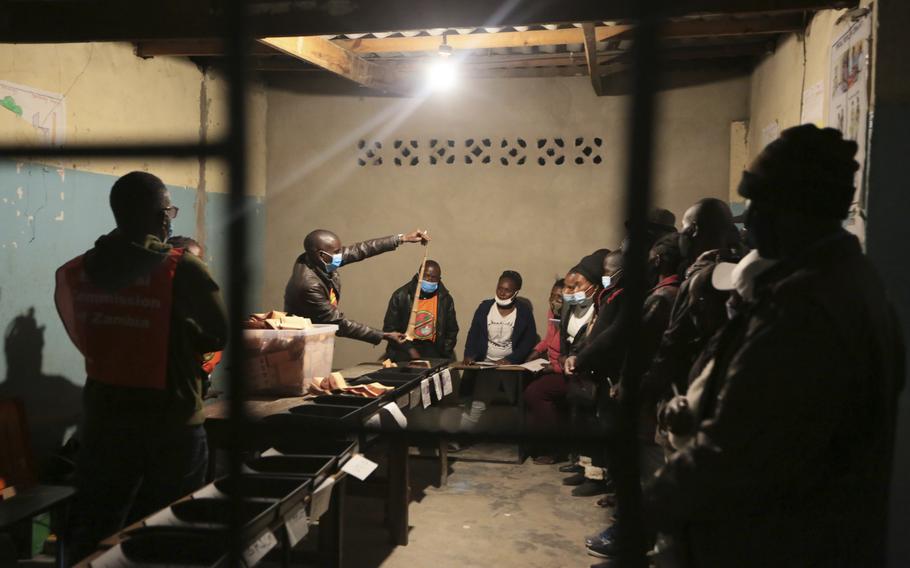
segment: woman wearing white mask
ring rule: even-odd
[[[499,365],[522,364],[533,350],[538,338],[531,303],[518,298],[522,283],[522,277],[518,272],[507,270],[498,279],[495,296],[480,303],[475,313],[466,339],[464,363],[469,365],[478,362],[493,363]],[[471,405],[462,418],[462,427],[469,430],[475,428],[488,403],[502,390],[502,383],[491,370],[476,376]]]

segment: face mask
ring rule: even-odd
[[[613,277],[611,276],[602,276],[602,283],[604,288],[608,288],[611,286]]]
[[[679,234],[678,239],[679,248],[681,256],[685,259],[690,259],[691,257],[693,246],[693,239],[690,233],[687,231]]]
[[[575,304],[574,303],[574,294],[563,293],[563,300],[564,304],[571,305]]]
[[[501,300],[498,296],[494,296],[494,299],[497,305],[504,308],[510,307],[513,305],[514,301],[518,294],[517,291],[512,297],[506,300]]]
[[[438,288],[438,283],[434,282],[430,282],[423,280],[421,283],[421,291],[427,294],[431,294],[436,292]]]
[[[342,264],[342,253],[339,253],[331,255],[331,262],[327,263],[323,260],[326,272],[333,272],[339,268]],[[320,254],[320,256],[324,255],[322,254],[329,255],[323,251]]]
[[[755,299],[755,278],[776,264],[777,260],[766,259],[760,256],[758,250],[753,250],[742,259],[733,270],[732,275],[734,288],[745,301],[750,302]]]
[[[588,298],[587,294],[587,290],[583,291],[578,291],[573,294],[573,300],[572,304],[578,306],[582,307],[586,307],[592,304],[594,300],[593,296]],[[587,289],[590,290],[590,288]]]

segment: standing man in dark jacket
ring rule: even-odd
[[[395,361],[404,361],[415,358],[427,358],[455,360],[455,347],[459,330],[453,298],[443,283],[440,264],[433,260],[427,260],[425,264],[424,277],[420,284],[420,294],[418,302],[414,333],[416,337],[403,345],[389,344],[386,356]],[[411,281],[398,288],[391,296],[384,320],[383,331],[405,333],[409,324],[419,274],[415,274]]]
[[[404,334],[397,332],[383,332],[364,324],[347,319],[339,308],[341,296],[341,281],[337,271],[339,267],[366,259],[379,254],[395,250],[402,243],[426,243],[430,240],[426,232],[418,230],[410,233],[370,240],[343,247],[339,238],[335,233],[325,230],[314,230],[307,235],[304,242],[305,252],[297,258],[285,291],[285,312],[308,318],[314,323],[339,325],[338,336],[378,344],[383,340],[398,344],[404,342]]]
[[[77,561],[92,551],[99,540],[198,488],[203,482],[208,457],[199,369],[202,354],[223,349],[228,332],[226,314],[219,288],[200,259],[164,243],[177,212],[161,179],[144,172],[132,172],[118,179],[111,190],[110,203],[118,227],[97,240],[95,247],[58,269],[55,303],[69,336],[86,359],[87,380],[84,389],[84,437],[77,464],[78,497],[75,509],[73,560]]]
[[[645,493],[646,514],[660,529],[684,533],[690,566],[882,566],[885,562],[885,536],[898,395],[903,385],[904,357],[898,323],[876,271],[867,261],[856,238],[841,229],[854,193],[856,143],[843,140],[839,131],[806,125],[785,130],[779,139],[769,144],[743,177],[739,193],[750,200],[745,223],[762,257],[781,261],[756,279],[756,301],[734,317],[721,333],[702,401],[711,403],[691,445],[673,455]]]

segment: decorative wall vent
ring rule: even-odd
[[[397,139],[391,142],[391,161],[395,166],[444,165],[464,164],[465,166],[497,164],[501,166],[521,166],[535,161],[540,166],[561,166],[568,163],[599,165],[604,161],[604,140],[600,137],[577,136],[573,138],[558,137],[533,139],[529,141],[524,138],[466,138],[461,140],[434,138],[423,140],[411,139],[407,140]],[[383,165],[383,145],[381,141],[362,140],[357,141],[357,162],[359,166]]]

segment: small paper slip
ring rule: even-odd
[[[342,469],[345,472],[362,481],[364,481],[378,466],[378,464],[366,458],[361,454],[356,454],[346,462]]]
[[[223,498],[225,495],[220,491],[216,488],[214,484],[209,484],[192,494],[193,499],[210,498]]]
[[[432,376],[433,383],[437,398],[437,400],[441,400],[443,397],[443,391],[441,381],[441,377],[439,373]]]
[[[313,492],[310,504],[310,518],[318,521],[324,513],[328,510],[335,480],[330,476]]]
[[[520,365],[522,367],[530,371],[535,372],[539,371],[545,367],[548,363],[547,359],[540,358]]]
[[[135,566],[137,565],[129,560],[125,555],[120,544],[118,544],[100,556],[89,563],[90,568],[115,568]]]
[[[309,519],[305,504],[301,504],[297,509],[286,517],[285,526],[289,541],[292,547],[298,543],[307,535],[309,528]]]
[[[272,532],[266,531],[244,551],[243,555],[246,566],[252,566],[260,562],[269,551],[277,544],[277,540]]]
[[[429,379],[423,379],[420,383],[422,404],[423,408],[428,408],[431,404],[431,397],[429,389]]]
[[[421,405],[421,392],[417,389],[413,389],[410,394],[410,404],[409,406],[411,409],[416,408]]]
[[[268,449],[261,453],[261,456],[264,457],[279,456],[283,455],[283,454],[273,447]]]
[[[446,369],[441,372],[443,387],[443,395],[446,396],[452,393],[453,389],[451,373],[450,369]]]
[[[144,521],[145,526],[168,526],[181,525],[185,524],[176,517],[170,507],[168,507],[146,518]]]
[[[407,419],[399,407],[396,403],[388,403],[381,408],[388,412],[394,419],[397,424],[400,428],[405,429],[408,423]]]

